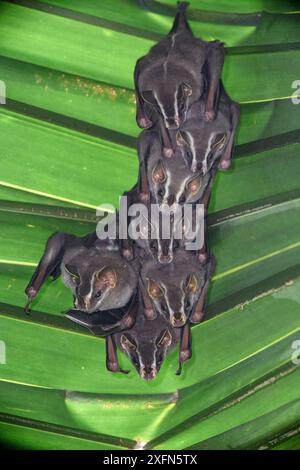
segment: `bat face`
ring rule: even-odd
[[[200,73],[195,80],[195,75],[189,72],[189,68],[183,68],[171,61],[165,62],[157,64],[141,72],[140,87],[142,99],[156,111],[162,118],[167,129],[177,129],[185,120],[188,108],[194,100],[200,97],[204,89],[204,78]]]
[[[127,303],[132,295],[137,283],[136,275],[130,264],[123,259],[118,253],[99,251],[93,248],[89,249],[82,248],[79,252],[70,250],[65,255],[61,267],[62,277],[66,286],[70,288],[73,294],[75,307],[80,310],[87,313],[92,313],[98,310],[107,310],[121,307]]]
[[[160,316],[153,320],[147,320],[143,314],[143,312],[139,312],[135,325],[127,332],[117,335],[117,343],[122,352],[128,356],[141,378],[145,380],[153,380],[157,375],[167,354],[179,340],[180,332],[170,326],[164,317]]]
[[[217,115],[216,119],[210,123],[198,118],[204,113],[204,103],[195,103],[189,112],[187,119],[183,125],[176,133],[176,143],[180,149],[181,154],[186,165],[190,168],[192,172],[196,174],[200,173],[203,177],[210,171],[217,161],[222,155],[228,142],[230,135],[230,117],[224,105],[222,106]]]
[[[150,260],[143,264],[141,272],[141,278],[143,285],[149,296],[156,311],[165,317],[168,322],[175,328],[184,326],[191,314],[205,284],[207,274],[206,267],[199,265],[194,254],[183,250],[179,250],[174,257],[173,263],[168,265],[160,265]]]

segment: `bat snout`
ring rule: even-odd
[[[158,259],[159,261],[159,263],[164,264],[170,264],[172,262],[173,258],[171,254],[169,253],[165,255],[163,254],[161,254]]]
[[[180,312],[176,312],[178,313],[173,314],[171,318],[171,322],[172,326],[177,327],[175,328],[184,326],[187,320],[185,313]]]
[[[147,381],[152,380],[156,377],[157,373],[157,369],[155,367],[151,366],[144,366],[141,370],[140,374],[142,379],[146,380]]]
[[[170,118],[166,118],[165,121],[166,128],[172,130],[178,129],[180,125],[180,119],[177,117],[168,117]]]

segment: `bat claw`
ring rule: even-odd
[[[180,376],[182,372],[182,365],[180,362],[179,365],[176,371],[175,375]]]
[[[207,253],[200,253],[198,256],[198,261],[201,262],[199,263],[203,265],[207,263],[208,258]]]
[[[146,118],[147,117],[143,117],[138,119],[138,126],[141,128],[146,129],[151,127],[152,125],[152,121]]]
[[[140,192],[139,194],[139,198],[142,203],[146,204],[150,201],[150,197],[149,193]]]
[[[214,120],[216,118],[216,114],[214,110],[206,110],[204,114],[204,116],[205,120],[209,122]]]
[[[172,158],[174,154],[174,152],[172,148],[168,148],[164,147],[163,150],[163,156],[166,158]]]
[[[149,320],[153,320],[157,318],[157,314],[154,309],[145,308],[144,312],[147,319]]]
[[[197,324],[201,322],[204,316],[204,312],[194,312],[191,316],[189,321],[191,322],[189,323]]]
[[[132,260],[133,258],[133,253],[131,249],[122,249],[122,256],[128,260]]]
[[[220,161],[218,168],[222,171],[225,171],[229,169],[231,165],[231,161],[229,160],[222,160],[224,161]]]
[[[30,313],[30,306],[32,299],[28,299],[28,300],[24,308],[24,311],[26,315],[29,315]]]

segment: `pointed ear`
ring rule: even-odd
[[[156,345],[159,346],[169,347],[171,345],[172,341],[172,336],[168,328],[161,333],[161,335],[157,338],[156,343]]]
[[[152,90],[149,90],[141,92],[142,98],[148,103],[152,105],[155,105],[156,103],[156,101],[153,93]]]
[[[120,339],[120,341],[121,345],[124,350],[130,350],[135,351],[137,348],[137,346],[132,338],[129,338],[127,335],[123,334]]]
[[[117,275],[115,271],[112,268],[108,267],[104,267],[104,268],[97,272],[96,277],[98,280],[106,286],[110,288],[115,288],[117,283]]]
[[[199,191],[202,185],[202,175],[198,175],[190,180],[186,185],[186,188],[188,192],[194,195],[195,194]]]
[[[165,182],[167,178],[163,162],[162,160],[159,160],[152,170],[152,180],[154,184],[159,183],[163,183]]]
[[[162,298],[164,294],[164,292],[163,290],[158,283],[151,279],[147,279],[147,290],[149,297],[155,300]]]
[[[77,278],[79,278],[79,273],[77,267],[69,264],[65,264],[65,269],[70,276]]]
[[[187,279],[186,283],[185,290],[188,294],[190,292],[194,293],[197,289],[198,283],[196,278],[194,274],[190,274]]]

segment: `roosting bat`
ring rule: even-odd
[[[107,339],[107,345],[108,359],[110,363],[114,362],[116,370],[120,370],[118,363],[116,351],[116,345],[128,356],[142,379],[147,380],[153,380],[157,375],[167,355],[176,345],[180,340],[179,365],[177,374],[181,374],[182,364],[191,357],[192,353],[191,348],[190,325],[188,324],[181,330],[172,327],[162,315],[158,315],[155,319],[149,320],[144,316],[142,311],[139,311],[135,325],[127,332],[117,334],[112,337]]]
[[[170,208],[179,204],[197,203],[203,203],[207,209],[213,179],[215,172],[215,168],[210,167],[211,171],[203,172],[199,164],[199,171],[196,172],[189,161],[189,156],[190,150],[184,148],[180,132],[182,131],[171,131],[170,134],[173,142],[174,152],[173,158],[165,160],[162,156],[162,149],[159,134],[156,126],[151,129],[143,131],[139,137],[138,146],[138,153],[140,162],[139,181],[139,192],[141,201],[145,201],[149,200],[157,204],[162,208],[166,206]],[[197,139],[201,140],[201,125],[198,119],[198,126]]]
[[[78,237],[62,232],[56,232],[48,239],[44,253],[25,291],[28,297],[28,302],[24,310],[28,311],[29,305],[37,294],[42,285],[49,276],[56,278],[61,275],[66,286],[70,288],[73,294],[75,308],[90,313],[100,310],[112,309],[124,306],[130,299],[137,283],[137,277],[135,271],[128,261],[124,260],[118,250],[118,246],[98,240],[96,232],[84,237]]]
[[[199,120],[199,116],[204,110],[205,104],[202,99],[192,105],[188,112],[187,119],[176,133],[176,142],[180,149],[183,159],[194,174],[200,171],[203,176],[209,173],[218,160],[220,169],[224,170],[228,169],[231,163],[235,133],[239,118],[239,107],[238,103],[233,101],[229,98],[221,83],[220,99],[217,114],[215,120],[211,122],[207,122]]]
[[[144,260],[141,267],[140,278],[140,287],[143,298],[145,310],[145,315],[150,319],[154,319],[156,314],[160,314],[164,316],[173,327],[182,327],[189,321],[192,323],[198,323],[203,319],[206,296],[209,287],[210,279],[214,269],[214,259],[211,254],[205,265],[199,264],[194,254],[184,250],[180,250],[176,254],[171,264],[166,265],[158,264],[152,259]]]
[[[188,4],[184,2],[178,2],[178,11],[172,28],[168,35],[157,44],[151,48],[148,54],[137,61],[134,74],[137,106],[137,122],[140,127],[147,128],[153,124],[149,110],[149,106],[162,117],[165,127],[169,129],[177,129],[184,122],[189,106],[196,101],[206,92],[206,99],[204,111],[204,118],[209,121],[215,118],[217,108],[220,80],[224,59],[224,51],[223,44],[217,41],[207,42],[195,38],[187,22],[185,12]],[[164,141],[164,147],[171,156],[171,152],[166,133],[162,136]]]

